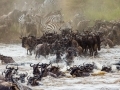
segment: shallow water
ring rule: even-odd
[[[88,77],[80,77],[74,78],[69,75],[69,73],[66,73],[68,77],[60,78],[55,78],[48,76],[43,78],[41,82],[39,83],[42,85],[38,86],[33,86],[35,87],[28,86],[30,87],[34,90],[120,90],[120,72],[117,70],[115,65],[112,65],[113,63],[120,61],[120,46],[116,46],[113,48],[105,48],[100,51],[99,50],[99,55],[96,57],[92,57],[86,56],[78,57],[74,58],[74,62],[73,65],[79,65],[85,63],[83,62],[88,63],[95,62],[95,63],[98,68],[98,70],[94,70],[94,72],[99,71],[102,67],[102,65],[110,65],[112,66],[113,72],[114,73],[106,73],[105,75],[99,76],[92,76],[92,75]],[[2,54],[6,56],[11,56],[18,64],[24,63],[24,64],[19,66],[19,73],[28,72],[31,77],[32,75],[32,69],[29,64],[32,63],[37,63],[39,62],[44,63],[48,63],[55,60],[55,56],[48,56],[47,59],[41,56],[39,59],[35,59],[35,55],[34,54],[31,56],[27,55],[26,49],[22,48],[21,45],[22,44],[0,44],[0,54]],[[65,63],[64,62],[59,64],[60,68],[61,66],[61,71],[66,71],[67,67]],[[4,69],[5,71],[5,65],[0,65],[0,74]],[[63,57],[61,58],[64,58],[64,54]],[[27,83],[23,84],[26,85],[26,84]],[[53,64],[56,65],[58,64]]]

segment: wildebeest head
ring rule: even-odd
[[[50,68],[50,72],[55,73],[53,74],[57,74],[57,72],[61,69],[59,67],[53,66]]]
[[[97,40],[97,44],[96,42],[98,49],[99,50],[101,50],[100,44],[101,44],[100,38],[99,34],[96,34],[95,36]]]
[[[36,44],[36,37],[32,36],[24,37],[23,38],[21,34],[20,40],[21,38],[22,40],[22,47],[26,48],[26,46],[32,47],[33,45],[33,48]]]
[[[29,36],[27,37],[20,37],[21,40],[22,38],[22,47],[27,48],[27,55],[29,50],[30,55],[32,55],[32,50],[35,48],[37,41],[35,36]]]
[[[19,78],[21,82],[21,83],[25,83],[25,78],[28,74],[27,71],[25,75],[25,73],[19,74]]]
[[[111,66],[107,66],[103,65],[102,68],[101,72],[102,71],[110,72],[112,70]]]
[[[37,82],[37,77],[27,77],[28,82],[27,83],[28,86],[30,84],[32,86],[36,86],[40,84]]]
[[[37,64],[32,64],[34,65],[30,64],[31,67],[33,67],[33,74],[36,75],[36,74],[39,75],[40,73],[39,67],[40,69],[39,63]]]
[[[95,66],[93,62],[93,64],[88,64],[90,63],[86,64],[83,64],[84,68],[84,71],[87,72],[92,72],[92,70],[93,70]]]
[[[3,63],[7,64],[8,63],[14,63],[15,62],[12,57],[6,56],[1,55],[0,58],[2,62]]]
[[[22,38],[22,47],[25,47],[25,44],[27,44],[27,37],[20,37],[21,40]]]
[[[13,74],[16,74],[17,76],[18,72],[18,68],[19,70],[18,65],[16,69],[15,67],[14,70]]]

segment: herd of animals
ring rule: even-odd
[[[43,77],[50,76],[56,78],[58,78],[67,77],[66,73],[60,70],[59,64],[58,66],[51,65],[53,64],[50,61],[47,65],[47,63],[35,63],[37,64],[30,63],[29,65],[32,69],[33,67],[32,74],[34,75],[30,76],[29,76],[27,72],[21,73],[19,71],[19,64],[13,63],[7,64],[5,69],[2,73],[2,75],[0,75],[0,90],[32,90],[32,89],[28,87],[29,85],[32,86],[39,86],[40,84],[39,82],[41,81]],[[93,70],[98,68],[97,67],[96,65],[93,61],[93,63],[84,63],[80,65],[76,66],[78,65],[70,66],[72,67],[68,68],[66,72],[70,74],[73,77],[87,77],[91,75],[95,75],[97,74],[93,74]],[[100,74],[107,72],[109,73],[112,72],[112,67],[110,66],[102,66],[102,68]],[[113,64],[115,65],[120,65],[120,62],[116,63]],[[28,86],[25,86],[22,84],[26,83]],[[117,67],[118,70],[120,70],[120,67]],[[6,57],[8,56],[3,56]]]
[[[42,55],[43,56],[47,59],[47,55],[54,55],[57,57],[56,58],[55,62],[43,63],[38,63],[36,64],[30,63],[30,67],[34,68],[33,69],[33,76],[29,76],[27,72],[23,73],[19,73],[19,69],[18,64],[15,64],[15,62],[12,57],[1,55],[0,56],[0,61],[1,59],[2,63],[7,64],[5,70],[0,77],[1,82],[0,86],[0,90],[30,90],[32,89],[28,87],[21,84],[22,83],[27,83],[27,85],[35,86],[39,86],[40,85],[39,83],[42,79],[43,77],[50,76],[56,78],[66,77],[66,73],[61,71],[59,65],[57,66],[52,65],[52,63],[66,62],[66,65],[71,67],[67,69],[67,71],[71,76],[76,77],[84,77],[92,75],[93,70],[96,69],[97,69],[97,67],[94,62],[92,63],[84,63],[80,65],[76,65],[72,66],[71,65],[74,61],[74,57],[80,56],[84,55],[84,56],[88,55],[89,56],[95,56],[99,55],[98,50],[102,49],[101,48],[102,43],[105,41],[104,36],[106,33],[106,31],[103,32],[100,28],[105,26],[98,23],[94,26],[98,27],[100,25],[99,29],[102,31],[94,31],[94,28],[92,31],[92,28],[88,28],[87,30],[83,30],[83,32],[75,31],[75,32],[68,28],[64,29],[60,29],[60,32],[62,33],[52,32],[48,31],[43,34],[40,38],[37,38],[34,36],[20,37],[20,38],[22,42],[22,47],[27,49],[27,54],[32,55],[32,51],[34,51],[35,57],[39,59]],[[120,25],[118,23],[114,25],[112,30],[109,32],[114,33],[113,38],[113,40],[107,37],[109,43],[107,44],[110,45],[112,44],[117,37],[117,31],[113,28],[115,28]],[[104,66],[103,64],[101,71],[108,72],[112,72],[112,67],[110,66]],[[61,59],[62,55],[66,55],[65,56],[64,60]],[[14,67],[11,67],[11,64],[9,65],[8,63],[13,63]],[[120,65],[120,62],[113,64],[116,65]],[[115,68],[119,70],[120,68],[119,66],[118,66]],[[115,38],[114,40],[114,37],[115,35]],[[118,41],[117,44],[119,44]],[[16,65],[16,69],[15,67]]]
[[[49,75],[55,78],[66,77],[66,73],[61,71],[59,66],[53,66],[52,63],[56,63],[65,62],[67,66],[70,66],[70,68],[66,70],[71,76],[76,77],[81,77],[90,76],[93,71],[93,70],[97,68],[95,64],[96,63],[89,64],[91,63],[83,63],[82,65],[76,66],[78,65],[71,66],[72,62],[73,64],[74,62],[74,58],[78,56],[79,57],[83,56],[81,55],[88,56],[95,56],[99,55],[99,50],[101,50],[101,46],[108,45],[112,48],[115,45],[119,45],[120,43],[120,37],[119,39],[120,33],[120,21],[112,21],[96,20],[93,26],[86,26],[86,22],[84,27],[83,23],[85,20],[78,22],[79,28],[75,28],[78,30],[74,30],[73,28],[69,27],[64,28],[60,27],[58,30],[59,32],[55,31],[51,31],[52,27],[50,30],[46,30],[41,37],[37,38],[36,36],[36,32],[35,25],[36,23],[44,26],[48,24],[48,25],[52,22],[52,24],[56,22],[56,19],[52,20],[50,17],[50,21],[45,21],[47,22],[41,23],[42,22],[31,23],[32,20],[28,20],[26,24],[26,28],[29,34],[29,29],[35,29],[33,30],[35,34],[30,34],[27,36],[21,36],[20,38],[22,42],[22,47],[27,49],[27,54],[33,55],[32,54],[33,51],[35,55],[35,58],[39,59],[43,55],[46,59],[48,55],[53,55],[57,56],[54,62],[49,62],[49,64],[45,63],[30,64],[30,67],[34,68],[33,69],[33,76],[29,76],[27,72],[23,73],[19,73],[19,68],[17,64],[12,64],[15,66],[13,67],[9,66],[9,63],[15,63],[15,62],[12,57],[8,56],[0,55],[0,59],[2,63],[7,64],[5,70],[0,77],[0,90],[30,90],[32,89],[28,87],[21,84],[22,83],[26,83],[27,81],[27,85],[36,86],[40,85],[39,82],[42,78],[47,76]],[[0,17],[0,31],[3,32],[7,31],[11,26],[13,24],[19,23],[18,18],[25,14],[27,12],[25,11],[14,10],[14,11],[8,14],[9,15],[4,15]],[[102,71],[108,72],[112,72],[112,68],[109,66],[103,66],[101,70]],[[116,65],[120,65],[120,62],[113,64]],[[64,54],[66,58],[61,58]],[[120,68],[119,66],[115,67],[119,70]],[[51,15],[55,16],[53,12]],[[55,26],[54,29],[56,29]],[[16,68],[14,67],[17,66]]]

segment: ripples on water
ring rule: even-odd
[[[76,57],[75,56],[73,65],[79,65],[85,63],[83,62],[88,63],[95,62],[95,63],[99,70],[100,69],[102,68],[102,65],[112,65],[112,70],[113,68],[114,73],[110,73],[106,74],[103,76],[98,76],[80,77],[75,78],[69,77],[70,78],[66,77],[57,79],[49,76],[48,77],[44,77],[40,83],[42,85],[34,87],[29,86],[35,90],[89,90],[119,90],[120,86],[120,80],[119,75],[120,77],[120,72],[116,70],[116,66],[113,66],[112,63],[119,61],[120,57],[120,46],[114,46],[116,47],[112,48],[103,49],[100,51],[98,56],[94,58],[95,57],[84,56],[80,57]],[[22,49],[21,44],[0,44],[0,54],[2,54],[6,56],[11,56],[17,63],[21,64],[19,67],[19,73],[26,72],[28,72],[31,77],[32,75],[32,68],[28,65],[31,63],[37,63],[39,62],[44,63],[48,63],[55,60],[55,56],[49,56],[46,58],[42,57],[42,55],[39,59],[35,59],[35,55],[34,54],[31,56],[27,55],[26,51],[27,50],[23,48]],[[59,63],[60,68],[61,66],[61,71],[66,71],[67,67],[64,61],[63,63]],[[5,65],[0,65],[0,72],[1,72],[5,69]],[[65,73],[69,76],[70,76],[69,73]],[[66,57],[65,56],[64,54],[62,58]],[[55,62],[53,65],[57,65]],[[94,71],[96,71],[95,69]],[[26,83],[25,84],[26,86]]]

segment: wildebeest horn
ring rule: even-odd
[[[28,75],[27,80],[29,80],[29,76]]]
[[[36,64],[39,65],[40,65],[40,61],[39,63]]]
[[[18,70],[18,66],[17,64],[17,69],[14,70]]]
[[[84,67],[85,63],[85,61],[83,64]]]
[[[12,83],[16,83],[15,82],[13,78],[13,75],[11,75],[11,78],[10,76]]]
[[[7,64],[6,69],[9,69]]]
[[[61,32],[61,27],[59,29]]]
[[[77,66],[80,68],[81,66],[82,65]]]
[[[30,66],[33,67],[32,63],[30,63]]]
[[[78,67],[75,65],[73,65],[73,67]]]
[[[50,64],[52,68],[52,64],[50,60]]]
[[[51,65],[52,64],[50,60],[49,65]]]

